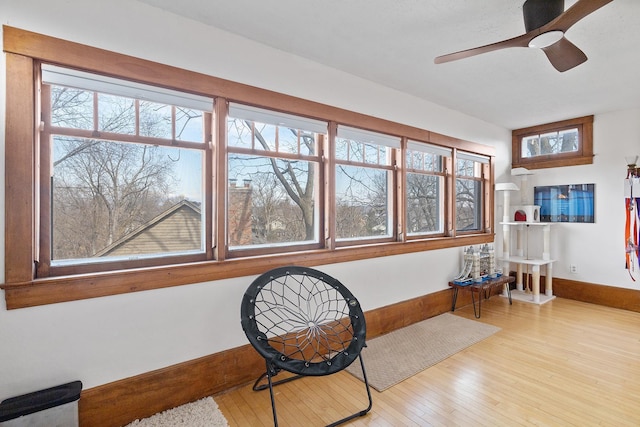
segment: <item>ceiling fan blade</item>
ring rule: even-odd
[[[614,0],[578,0],[576,3],[556,18],[539,28],[530,31],[522,35],[495,43],[436,57],[434,63],[439,64],[457,60],[505,48],[516,47],[528,47],[530,41],[539,35],[556,31],[565,32],[576,23],[585,17]],[[558,71],[562,72],[572,68],[586,61],[587,57],[580,49],[563,37],[557,42],[543,49],[549,60]]]
[[[516,37],[495,43],[473,48],[436,57],[434,60],[434,64],[439,64],[457,60],[485,53],[497,50],[514,47],[527,47],[530,40],[540,33],[538,29]]]
[[[587,57],[582,50],[581,50],[567,39],[563,37],[557,42],[542,49],[553,66],[557,70],[560,72],[564,72],[581,64],[587,60]]]
[[[555,19],[547,24],[540,28],[541,32],[544,32],[552,30],[559,30],[566,32],[569,28],[582,19],[600,8],[613,1],[614,0],[578,0],[576,3]]]

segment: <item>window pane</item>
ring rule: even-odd
[[[161,138],[168,139],[172,139],[172,123],[171,106],[145,101],[140,101],[139,106],[140,128],[139,132],[141,136]],[[202,139],[202,135],[200,135],[200,140]]]
[[[472,179],[456,178],[456,230],[461,231],[480,230],[481,226],[482,206],[482,186],[481,181]]]
[[[176,123],[175,139],[180,141],[201,142],[205,143],[205,138],[203,137],[204,127],[204,116],[202,111],[195,110],[182,107],[175,107]]]
[[[305,155],[316,155],[318,154],[316,133],[303,130],[298,130],[300,141],[299,148],[300,146],[300,154]]]
[[[365,156],[365,163],[374,164],[379,164],[380,158],[385,158],[384,151],[385,147],[373,144],[364,144]],[[383,153],[379,153],[380,150]]]
[[[169,105],[150,101],[136,100],[125,97],[57,86],[51,86],[51,125],[56,126],[77,129],[90,130],[94,129],[94,118],[98,121],[97,129],[101,131],[127,135],[133,135],[170,140],[174,139],[173,130],[175,125],[175,139],[179,141],[204,142],[204,112],[183,107],[173,107]],[[94,97],[98,98],[98,106],[97,117],[94,117]],[[175,120],[172,114],[172,108],[175,108]],[[136,101],[139,105],[136,112]]]
[[[456,176],[477,177],[481,177],[481,164],[472,160],[461,159],[457,159],[456,166]]]
[[[237,119],[230,119],[227,122],[227,142],[228,146],[233,147],[252,148],[252,135],[251,122],[246,122],[245,120]]]
[[[228,153],[228,169],[229,183],[227,209],[229,246],[233,248],[253,246],[270,246],[283,244],[319,242],[315,196],[318,189],[317,176],[318,164],[313,162]]]
[[[386,236],[391,236],[389,190],[390,171],[382,169],[341,165],[336,166],[336,215],[337,239],[347,239]]]
[[[578,151],[579,141],[579,133],[577,128],[560,131],[558,136],[559,142],[559,153],[574,152]]]
[[[233,147],[252,148],[266,151],[296,154],[313,155],[317,152],[316,145],[316,138],[315,133],[304,130],[249,121],[241,119],[229,118],[227,126],[228,132],[228,146]]]
[[[573,152],[577,152],[579,147],[579,134],[578,127],[566,130],[549,132],[542,134],[523,137],[521,141],[522,157],[527,158],[543,155],[549,155]]]
[[[352,140],[349,140],[349,150],[348,159],[352,161],[360,162],[364,162],[364,144],[360,142]]]
[[[430,153],[419,152],[415,151],[407,150],[407,166],[409,169],[418,170],[429,172],[442,172],[442,156]]]
[[[545,155],[557,153],[558,137],[558,132],[549,132],[551,133],[540,134],[540,154]]]
[[[540,152],[539,135],[532,136],[526,137],[522,139],[522,157],[524,158],[537,156]]]
[[[227,198],[227,238],[230,249],[282,246],[297,244],[319,243],[319,208],[316,202],[320,189],[318,179],[319,161],[303,160],[300,156],[317,156],[317,133],[296,127],[314,124],[306,119],[296,120],[296,116],[286,115],[284,123],[278,120],[278,113],[271,114],[268,110],[245,108],[231,109],[230,114],[245,115],[243,119],[228,117],[228,151],[227,155],[229,184]],[[264,151],[255,155],[233,152],[237,148],[251,148]],[[266,124],[251,120],[256,115],[278,124]],[[287,154],[287,158],[280,157],[278,153]]]
[[[76,129],[91,130],[94,128],[93,114],[93,92],[58,86],[51,86],[52,124],[54,126],[72,128]]]
[[[336,159],[339,160],[377,165],[390,165],[392,148],[382,145],[361,142],[356,140],[340,138],[336,138]]]
[[[349,140],[344,139],[340,138],[336,138],[335,143],[335,156],[337,160],[349,160]]]
[[[108,132],[132,135],[135,135],[136,125],[135,101],[133,99],[104,94],[98,94],[98,130]]]
[[[147,256],[203,252],[203,155],[200,151],[61,136],[54,136],[52,147],[53,168],[52,189],[52,263],[85,263],[113,259],[134,259]]]
[[[416,235],[434,233],[441,233],[444,231],[443,222],[443,192],[444,178],[440,176],[412,173],[407,173],[407,202],[406,211],[407,233],[410,235]]]
[[[278,126],[278,151],[286,153],[299,154],[298,143],[298,130],[289,128],[282,126]]]
[[[254,147],[256,149],[270,151],[276,151],[276,126],[274,125],[265,124],[254,122],[254,136],[255,140]]]

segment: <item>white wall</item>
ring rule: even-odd
[[[4,307],[4,294],[0,297],[0,399],[78,379],[83,381],[85,389],[206,355],[247,343],[239,322],[240,300],[252,277],[247,277],[130,294],[7,311]],[[500,146],[499,152],[504,153],[511,136],[507,130],[341,72],[169,14],[131,0],[50,0],[1,0],[0,23],[28,30],[184,68],[288,94],[486,144]],[[365,311],[443,289],[459,267],[460,249],[449,249],[319,267],[343,282],[360,299]],[[4,160],[0,167],[0,200],[4,201]],[[6,84],[4,54],[0,63],[1,86]],[[0,123],[0,152],[4,153],[4,119]],[[507,168],[507,156],[501,156],[498,168],[503,173]],[[0,115],[4,118],[4,91],[0,91]],[[3,207],[0,227],[4,231]],[[254,65],[259,62],[260,73]],[[4,252],[3,239],[0,250]]]
[[[595,224],[561,223],[552,226],[552,258],[559,260],[554,265],[554,276],[573,280],[625,288],[638,289],[638,282],[633,282],[624,266],[625,261],[624,242],[625,212],[624,206],[623,181],[626,176],[626,168],[625,155],[633,154],[640,155],[640,109],[636,109],[596,115],[594,121],[594,161],[592,165],[536,170],[529,178],[530,198],[533,199],[533,186],[576,184],[595,184]],[[577,266],[577,274],[569,273],[570,263]],[[636,264],[636,279],[640,281],[640,269]]]

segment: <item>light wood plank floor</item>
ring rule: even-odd
[[[494,296],[483,304],[481,321],[502,328],[498,333],[381,393],[372,390],[374,406],[369,414],[347,424],[354,426],[640,426],[640,313],[621,310],[558,298],[542,306],[516,301],[510,306],[505,298]],[[326,377],[306,378],[278,386],[276,398],[280,426],[321,426],[364,408],[367,402],[363,384],[345,371]],[[215,396],[218,404],[231,426],[273,426],[268,390],[253,393],[250,384]],[[472,306],[457,309],[454,314],[474,320]]]

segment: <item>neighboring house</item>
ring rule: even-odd
[[[104,249],[96,253],[94,257],[135,255],[144,254],[172,253],[202,250],[201,219],[201,210],[198,204],[186,200],[182,200],[137,229],[119,239]]]
[[[203,250],[202,246],[201,223],[202,218],[200,204],[186,200],[182,200],[146,223],[96,253],[94,257],[139,255],[144,254],[179,253]],[[229,221],[231,246],[251,244],[252,240],[252,226],[251,213],[252,205],[250,183],[245,182],[243,187],[236,187],[235,182],[230,185],[228,197],[229,203],[229,214],[233,221]]]

